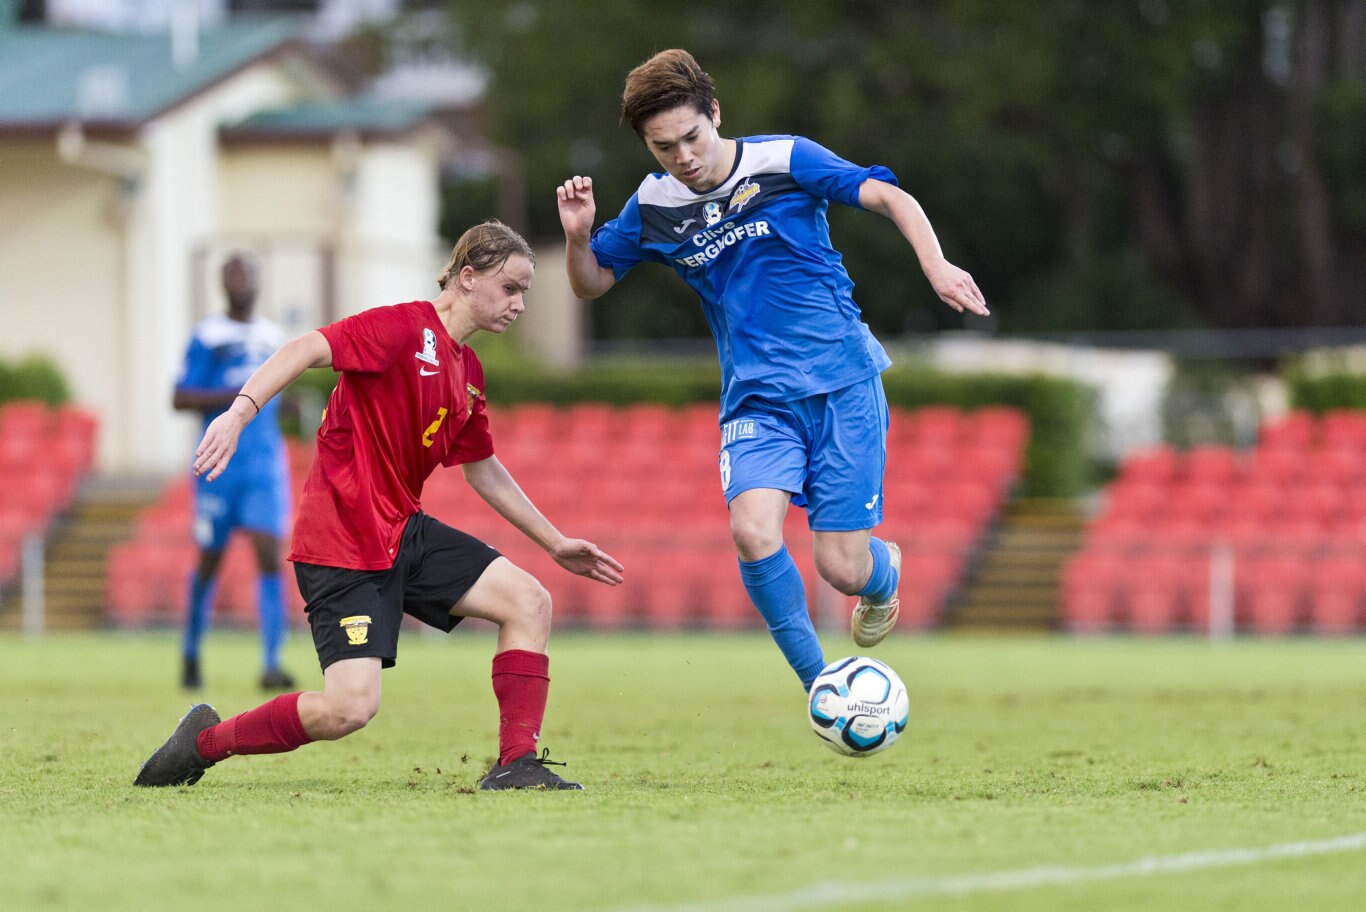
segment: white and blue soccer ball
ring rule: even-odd
[[[897,673],[884,663],[868,657],[847,657],[828,664],[815,680],[809,693],[809,719],[814,731],[829,748],[845,756],[865,757],[888,749],[905,730],[910,712],[906,688]]]

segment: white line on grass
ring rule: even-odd
[[[1255,848],[1237,848],[1141,858],[1133,861],[1092,866],[1045,866],[1001,872],[901,879],[872,883],[825,882],[784,893],[732,898],[711,902],[632,906],[617,912],[778,912],[831,906],[836,903],[859,903],[901,900],[932,896],[951,896],[1052,885],[1065,885],[1130,877],[1183,872],[1366,849],[1366,832],[1326,840],[1294,842]]]

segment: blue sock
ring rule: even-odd
[[[191,660],[198,660],[202,638],[207,629],[216,590],[213,578],[201,579],[196,571],[191,573],[189,603],[184,632],[182,651],[184,658]]]
[[[798,569],[784,545],[774,555],[752,562],[739,561],[741,578],[752,601],[766,622],[769,632],[807,691],[825,665],[820,644],[808,613],[804,583]]]
[[[873,560],[873,567],[869,580],[857,594],[870,599],[876,603],[886,602],[897,590],[899,579],[899,573],[892,565],[887,546],[882,540],[876,537],[870,537],[869,547]]]
[[[281,574],[262,574],[258,583],[258,609],[263,650],[263,667],[268,670],[278,667],[280,650],[284,640],[286,631],[284,617],[283,583]]]

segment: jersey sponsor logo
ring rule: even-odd
[[[721,203],[718,201],[710,201],[705,204],[703,210],[703,216],[705,221],[708,226],[714,225],[721,220],[724,213]]]
[[[348,645],[355,646],[368,644],[368,630],[371,623],[371,616],[349,616],[339,621],[339,626],[345,631],[348,641]]]
[[[880,497],[880,494],[874,494],[870,502],[865,504],[865,509],[872,510],[876,505]]]
[[[674,232],[681,235],[685,232],[689,225],[693,224],[697,220],[694,218],[689,218],[685,220],[678,226],[674,228]]]
[[[728,211],[739,212],[756,196],[760,193],[760,185],[747,177],[736,189],[728,205]]]
[[[719,255],[725,249],[743,240],[771,235],[769,222],[765,220],[756,220],[738,225],[730,221],[719,227],[699,232],[692,237],[692,243],[701,249],[698,253],[688,256],[675,258],[673,262],[689,268],[702,266]]]
[[[433,366],[439,366],[439,361],[435,355],[436,341],[435,332],[429,328],[423,328],[423,349],[415,354],[416,358]],[[423,370],[422,375],[427,376],[434,372],[428,372]]]
[[[753,438],[757,436],[757,429],[755,419],[737,419],[722,425],[722,444],[723,448],[736,440],[744,438]]]
[[[420,368],[419,372],[421,376],[432,376],[436,375],[440,372],[436,370],[428,370],[425,368]]]

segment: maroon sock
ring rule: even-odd
[[[500,717],[499,739],[500,749],[500,764],[504,764],[530,751],[534,753],[546,707],[549,683],[547,655],[523,650],[507,650],[494,656],[492,664],[493,689],[499,703]]]
[[[265,754],[291,751],[313,740],[306,732],[300,719],[297,706],[301,693],[283,694],[252,710],[240,714],[200,732],[197,738],[197,750],[204,761],[217,762],[235,754]]]

